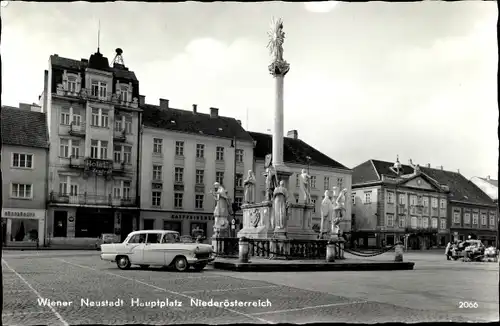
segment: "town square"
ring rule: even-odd
[[[25,3],[2,1],[4,82],[1,112],[2,174],[1,228],[3,296],[2,323],[6,325],[307,323],[314,322],[498,322],[499,217],[498,198],[498,107],[495,84],[498,59],[495,40],[496,8],[490,2],[411,3],[412,10],[400,3],[347,3],[335,1],[303,3],[102,3]],[[51,14],[61,19],[46,20]]]

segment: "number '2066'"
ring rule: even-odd
[[[478,303],[476,302],[471,302],[465,301],[463,302],[459,302],[459,308],[478,308]]]

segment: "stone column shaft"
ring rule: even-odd
[[[284,126],[284,101],[283,97],[284,85],[284,75],[275,75],[275,97],[274,120],[274,125],[272,139],[272,153],[273,165],[278,166],[283,165],[283,156]]]

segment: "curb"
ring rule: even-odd
[[[285,272],[308,271],[382,271],[405,270],[413,270],[415,263],[413,262],[396,262],[366,263],[294,263],[281,264],[265,263],[260,263],[252,264],[252,262],[247,263],[231,262],[219,262],[215,261],[213,264],[214,269],[226,270],[242,272]]]

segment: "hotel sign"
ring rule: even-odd
[[[15,218],[36,219],[44,219],[45,217],[45,210],[40,209],[40,210],[36,209],[30,210],[25,209],[5,208],[6,209],[2,209],[2,217],[5,218]]]
[[[85,170],[90,171],[91,171],[98,174],[111,173],[112,171],[113,166],[113,162],[111,160],[107,160],[95,159],[87,158],[85,161]]]

